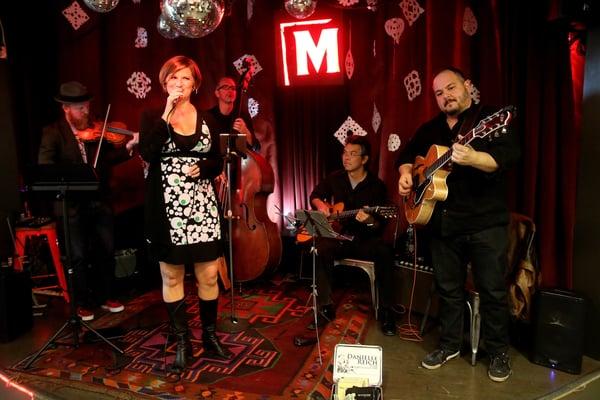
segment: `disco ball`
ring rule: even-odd
[[[167,20],[163,14],[161,14],[158,19],[157,24],[157,29],[160,34],[164,37],[168,39],[173,39],[179,37],[179,32],[169,24]]]
[[[317,4],[317,0],[285,0],[285,8],[288,13],[292,16],[298,19],[303,19],[308,17],[314,13]]]
[[[91,9],[97,12],[105,13],[110,11],[114,9],[118,4],[120,0],[84,0],[84,3]]]
[[[216,29],[222,20],[224,13],[224,0],[163,0],[163,13],[167,20],[167,22],[181,34],[187,37],[194,38],[199,38],[208,35]]]

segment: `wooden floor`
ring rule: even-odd
[[[469,353],[449,362],[437,370],[428,370],[420,366],[421,361],[425,354],[435,348],[438,336],[436,328],[425,335],[423,342],[413,342],[394,337],[383,336],[373,320],[364,343],[380,345],[383,349],[383,378],[384,400],[412,399],[416,400],[457,399],[484,399],[488,400],[529,399],[547,398],[554,399],[563,394],[561,389],[587,376],[589,378],[600,377],[600,362],[584,357],[582,375],[572,375],[564,372],[552,370],[532,363],[522,354],[512,347],[509,353],[511,358],[513,373],[509,380],[503,383],[497,383],[490,380],[487,375],[488,358],[479,359],[475,366],[471,366]],[[600,399],[600,379],[594,381],[596,385],[592,385],[576,394],[571,394],[565,398],[571,400]],[[592,397],[578,397],[588,395]]]
[[[433,349],[437,341],[437,330],[434,326],[425,336],[423,342],[415,342],[404,340],[397,336],[387,337],[381,334],[375,321],[372,321],[364,344],[380,345],[383,349],[383,391],[385,400],[426,399],[430,400],[441,399],[552,399],[565,398],[571,400],[583,400],[600,399],[600,370],[600,362],[584,357],[582,375],[572,375],[564,372],[552,370],[529,362],[527,358],[517,350],[511,348],[510,353],[514,373],[506,383],[493,383],[487,376],[487,358],[480,359],[475,367],[470,365],[470,355],[466,354],[455,360],[450,361],[440,369],[431,371],[421,367],[420,363],[425,354]],[[34,318],[34,329],[11,343],[0,344],[0,367],[10,366],[43,345],[48,338],[65,322],[69,310],[61,299],[53,299],[45,316]],[[88,389],[80,387],[76,389],[57,386],[55,382],[42,382],[48,390],[54,392],[59,399],[100,399],[131,398],[127,393],[117,396],[113,393],[99,392],[92,387]],[[28,398],[0,384],[0,399],[7,400]]]

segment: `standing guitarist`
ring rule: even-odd
[[[351,257],[375,261],[376,280],[379,286],[380,302],[379,312],[382,330],[385,335],[395,335],[396,331],[395,319],[391,309],[393,288],[392,274],[393,252],[390,246],[383,242],[384,219],[375,213],[368,213],[363,210],[359,210],[354,217],[339,221],[341,226],[338,233],[353,237],[353,240],[339,240],[327,238],[316,238],[317,255],[316,276],[318,312],[317,322],[320,328],[336,317],[331,294],[331,284],[333,263],[336,258]],[[337,204],[342,203],[346,210],[385,205],[387,200],[385,184],[367,169],[370,156],[370,144],[366,138],[359,136],[350,136],[346,142],[342,155],[344,169],[333,173],[315,187],[310,196],[311,204],[330,218],[331,210],[326,201],[331,201]],[[314,330],[314,321],[308,328]]]
[[[502,382],[508,379],[511,373],[510,361],[507,353],[509,345],[508,331],[509,315],[504,274],[507,266],[507,227],[509,215],[505,197],[505,171],[515,163],[520,153],[516,135],[510,132],[493,140],[476,139],[465,145],[455,143],[493,111],[474,105],[469,94],[471,83],[457,68],[442,69],[433,79],[433,91],[441,113],[421,126],[401,154],[398,162],[400,175],[399,182],[399,195],[408,197],[413,189],[413,161],[417,155],[424,155],[432,145],[442,145],[451,149],[451,171],[446,179],[447,189],[447,198],[436,205],[427,227],[431,238],[430,247],[440,301],[439,316],[442,330],[438,348],[423,358],[422,366],[428,369],[437,369],[446,362],[459,356],[462,339],[463,313],[465,307],[464,286],[467,273],[467,263],[471,263],[475,285],[481,296],[482,334],[484,345],[490,357],[488,375],[493,381]]]

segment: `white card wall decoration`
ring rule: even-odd
[[[345,68],[348,79],[351,79],[353,74],[355,65],[354,62],[351,50],[349,49],[346,55],[345,62]]]
[[[252,18],[253,14],[255,0],[247,0],[247,20],[249,20]]]
[[[471,8],[467,6],[464,11],[463,18],[463,22],[462,26],[463,30],[467,35],[472,36],[477,32],[478,27],[478,23],[476,18]]]
[[[240,75],[242,74],[243,70],[243,62],[247,57],[250,61],[252,68],[252,76],[255,76],[258,72],[262,71],[262,67],[259,63],[257,59],[254,55],[246,54],[245,54],[233,62],[233,64],[236,69]]]
[[[348,136],[353,135],[366,136],[367,132],[355,121],[349,116],[333,135],[344,145]]]
[[[480,92],[476,86],[472,83],[471,84],[469,90],[469,94],[472,100],[475,104],[479,104],[480,100]]]
[[[83,24],[89,20],[89,16],[81,7],[77,1],[73,1],[70,6],[62,10],[63,15],[69,22],[74,30],[78,30]]]
[[[378,1],[379,0],[366,0],[367,2],[367,7],[369,10],[374,12],[377,11]]]
[[[389,151],[393,152],[397,151],[400,147],[401,143],[401,141],[400,137],[396,134],[390,134],[388,138],[387,146]]]
[[[378,110],[375,101],[373,104],[372,127],[374,132],[377,133],[381,123],[381,116]]]
[[[136,48],[146,48],[148,44],[148,34],[145,28],[141,27],[137,27],[137,36],[135,40],[135,44],[134,44]]]
[[[143,72],[133,72],[129,79],[127,81],[127,90],[135,96],[136,98],[141,99],[145,98],[147,94],[151,89],[151,79]]]
[[[255,118],[257,114],[258,115],[260,107],[259,103],[253,98],[248,97],[248,111],[251,117],[251,118]]]
[[[404,16],[410,27],[414,23],[425,10],[420,6],[417,0],[402,0],[399,5],[402,10]]]
[[[388,35],[394,39],[395,44],[399,44],[401,35],[404,31],[405,25],[404,21],[400,18],[391,18],[386,21],[384,25],[385,30]]]
[[[421,94],[422,87],[420,79],[419,74],[416,70],[412,70],[404,79],[404,85],[407,92],[407,96],[410,101],[414,100],[417,96]]]

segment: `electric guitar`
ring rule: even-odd
[[[411,192],[405,199],[405,217],[410,224],[425,225],[429,222],[437,201],[445,201],[449,191],[445,180],[450,172],[450,164],[452,153],[452,148],[432,144],[425,157],[417,156],[413,165],[412,171],[413,187]],[[516,110],[514,106],[507,106],[482,120],[469,132],[456,142],[462,145],[466,145],[476,138],[488,138],[490,141],[507,132],[506,128],[515,116]]]
[[[327,204],[330,210],[330,216],[327,218],[329,222],[333,222],[354,217],[361,210],[369,214],[375,214],[385,218],[392,218],[397,216],[397,207],[393,206],[379,206],[365,207],[358,209],[348,210],[344,211],[344,204],[340,202],[333,205]],[[296,236],[297,243],[303,243],[313,238],[305,229],[301,229]]]

